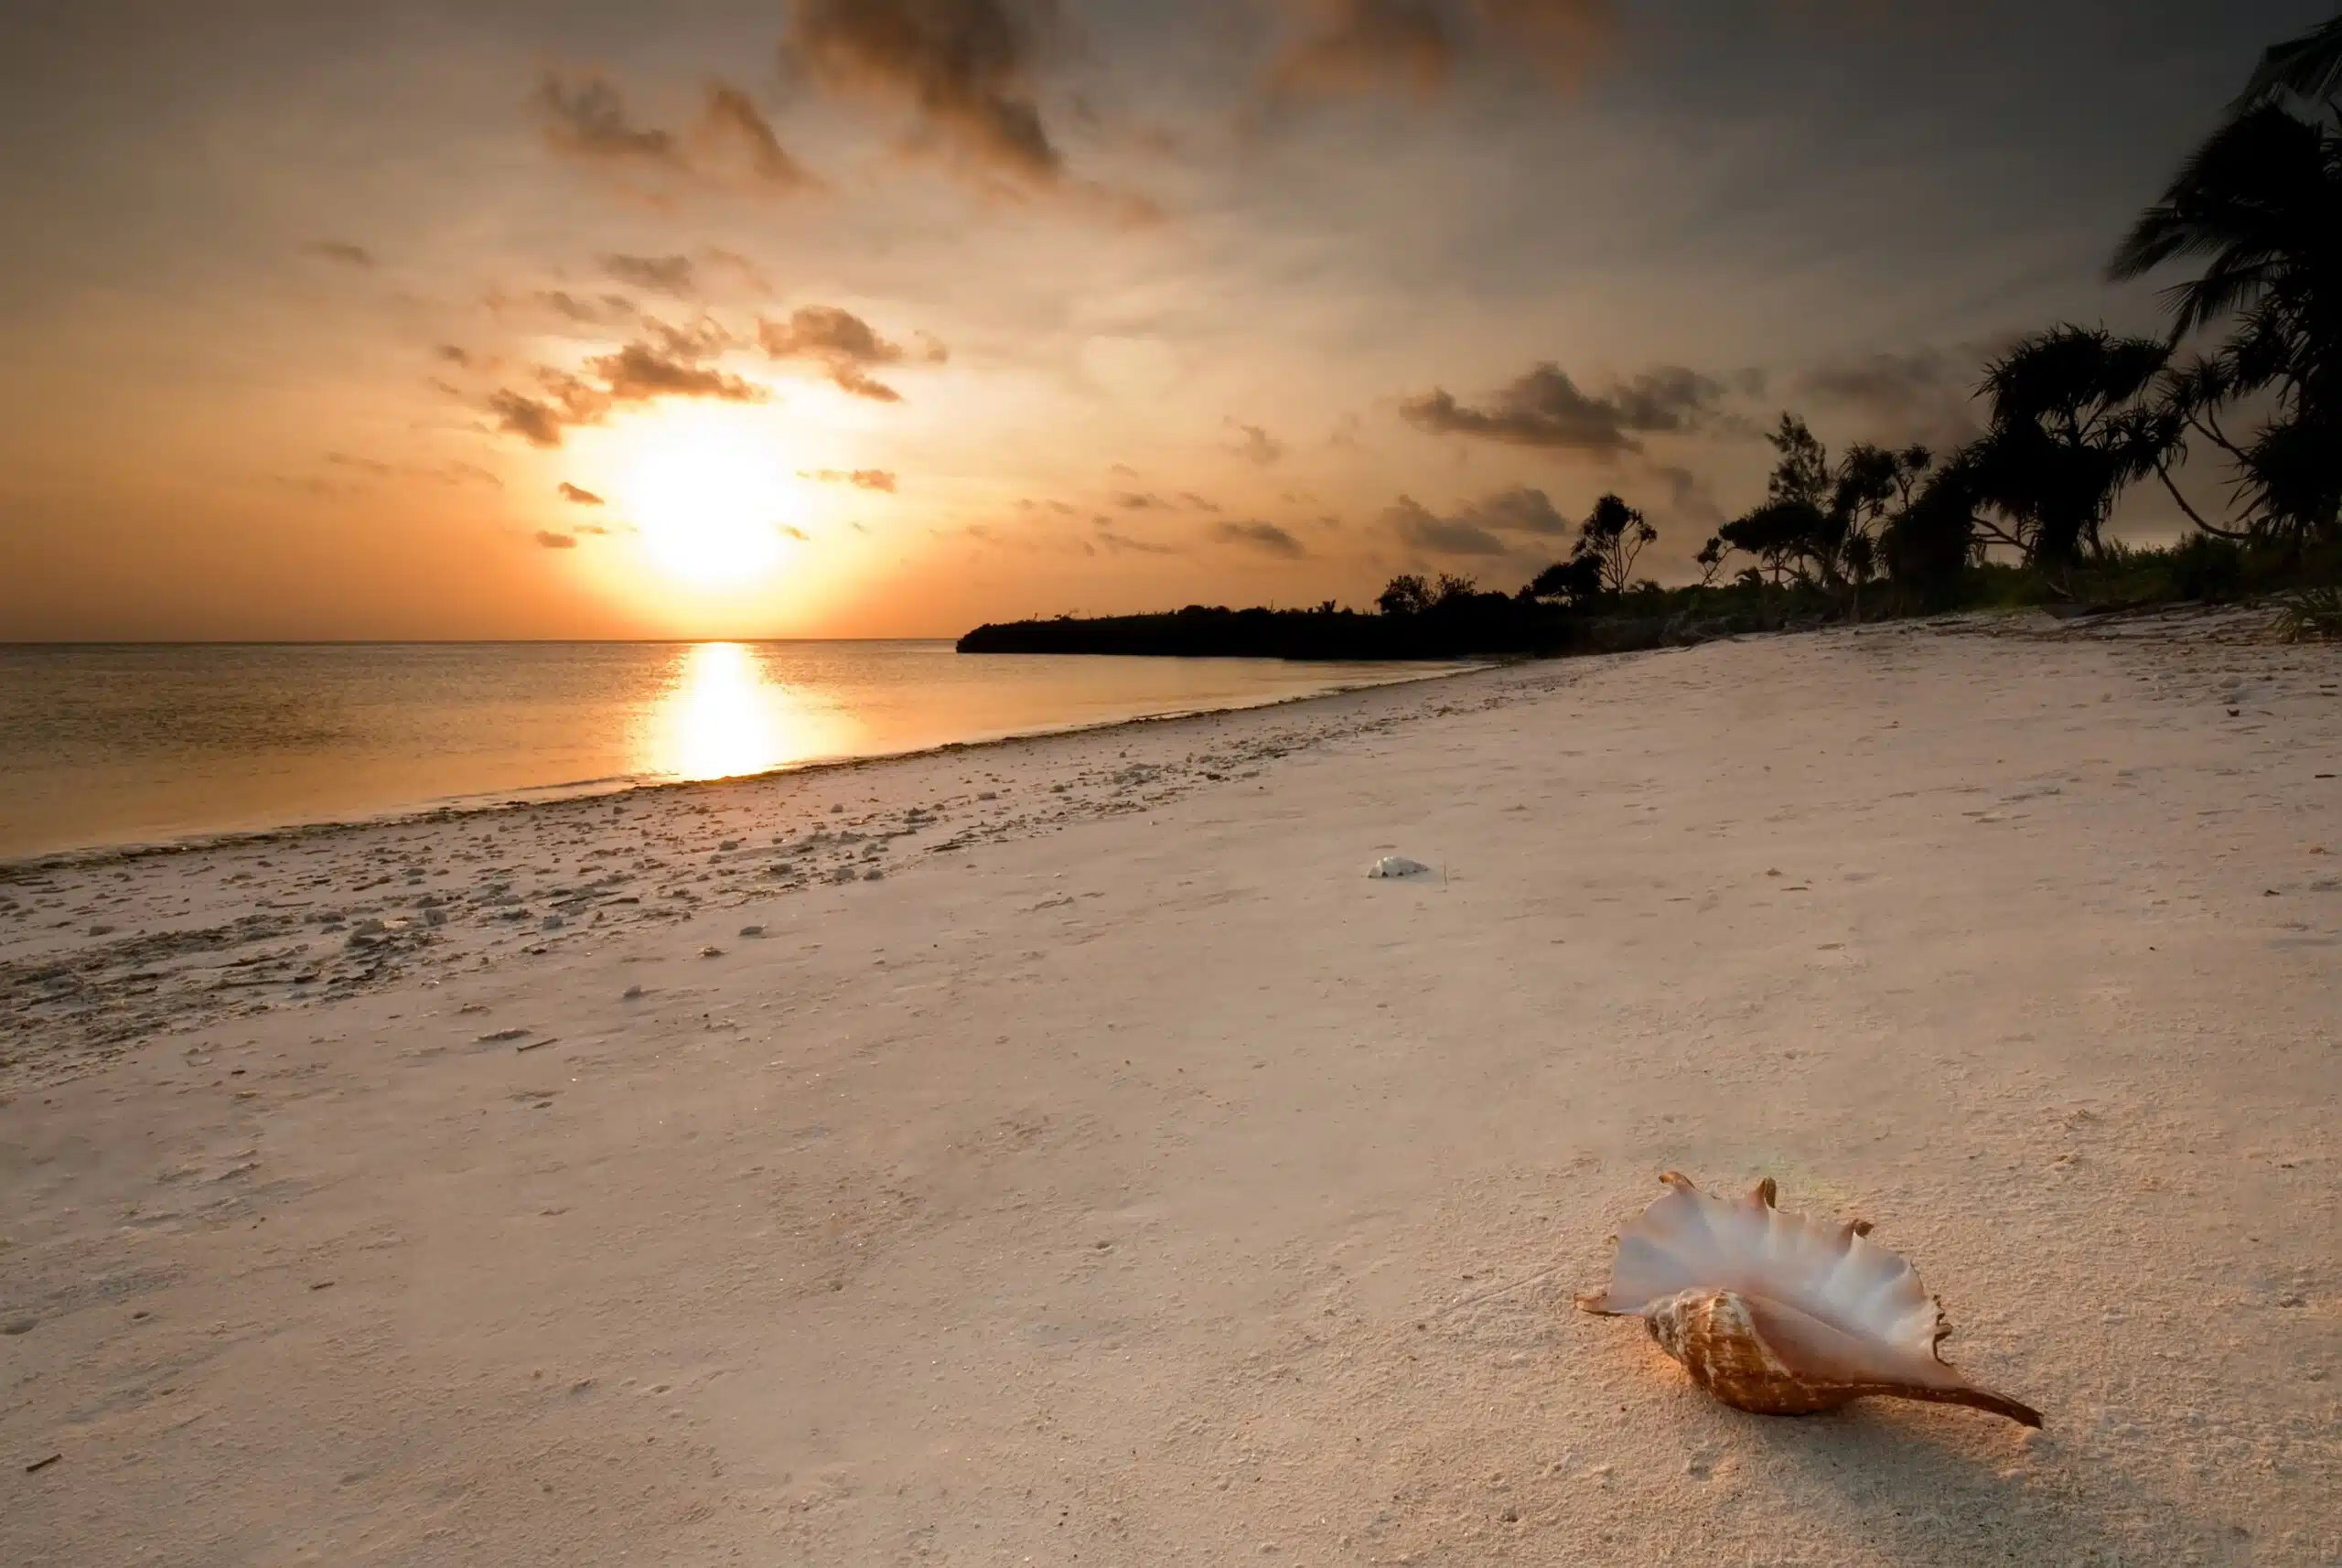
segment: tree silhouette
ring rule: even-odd
[[[2142,214],[2109,264],[2111,278],[2132,280],[2180,259],[2204,259],[2202,274],[2168,291],[2173,344],[2225,321],[2234,324],[2225,343],[2170,378],[2165,401],[2173,456],[2183,455],[2188,435],[2219,447],[2236,469],[2248,531],[2292,541],[2336,535],[2342,514],[2342,135],[2264,102],[2227,122],[2188,158],[2157,203]],[[2258,430],[2233,439],[2218,423],[2218,411],[2257,394],[2268,394],[2274,408]],[[2335,48],[2341,19],[2320,31]],[[2179,503],[2212,532],[2227,532],[2206,522],[2182,497]],[[2318,71],[2342,70],[2329,59]]]
[[[1801,418],[1786,412],[1769,440],[1778,455],[1763,505],[1723,526],[1714,542],[1756,557],[1777,585],[1789,577],[1832,590],[1864,585],[1879,570],[1879,532],[1895,510],[1909,505],[1917,483],[1934,460],[1929,449],[1916,445],[1898,450],[1857,443],[1832,467],[1827,449]],[[1703,553],[1700,561],[1712,581],[1716,564]]]
[[[2143,401],[2169,362],[2169,346],[2151,339],[2114,337],[2103,329],[2068,325],[2028,338],[1989,367],[1982,390],[1992,404],[1989,431],[1961,455],[1971,497],[2002,521],[1982,525],[1989,537],[2014,547],[2063,588],[2082,555],[2103,551],[2102,527],[2126,485],[2156,470],[2172,441],[2166,413]]]
[[[2286,92],[2307,101],[2327,102],[2342,85],[2342,14],[2267,50],[2243,92],[2231,109],[2240,115]]]
[[[1601,589],[1621,595],[1631,585],[1633,567],[1644,549],[1658,539],[1657,530],[1646,521],[1645,516],[1614,493],[1601,496],[1580,528],[1572,560],[1591,562]]]

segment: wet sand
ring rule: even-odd
[[[2342,1556],[2342,1174],[2333,1114],[2342,1079],[2342,650],[2256,642],[2249,616],[1892,628],[1493,671],[1426,684],[791,776],[15,870],[0,895],[0,1561],[33,1563],[2329,1563]],[[1637,1328],[1569,1309],[1664,1167],[1727,1189],[1771,1173],[1788,1207],[1867,1217],[1944,1300],[1960,1364],[2046,1412],[2040,1434],[1961,1410],[1877,1403],[1795,1423],[1739,1415],[1700,1396]],[[1426,879],[1367,880],[1387,853],[1437,867]]]

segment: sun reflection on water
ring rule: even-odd
[[[685,650],[678,660],[671,683],[650,715],[641,738],[638,768],[643,773],[688,780],[706,780],[763,772],[809,759],[843,754],[851,740],[835,716],[820,714],[787,686],[768,680],[755,650],[738,643],[702,643]]]

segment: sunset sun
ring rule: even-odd
[[[660,570],[673,578],[698,587],[743,586],[767,575],[782,563],[795,542],[789,520],[796,481],[774,447],[768,424],[732,410],[689,410],[646,421],[630,436],[618,499],[640,532],[643,552]]]

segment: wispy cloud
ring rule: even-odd
[[[676,137],[665,129],[638,124],[631,118],[620,89],[605,76],[588,75],[573,83],[556,71],[543,74],[531,100],[549,145],[557,152],[588,162],[608,165],[650,165],[680,170],[683,166]]]
[[[1247,547],[1283,558],[1298,559],[1309,554],[1306,546],[1285,528],[1268,521],[1256,520],[1222,521],[1214,525],[1211,531],[1212,537],[1223,542]]]
[[[779,142],[769,122],[745,91],[720,81],[709,85],[701,126],[701,140],[719,157],[728,146],[744,152],[749,172],[760,185],[774,191],[790,194],[823,188],[823,182],[809,172]]]
[[[1298,23],[1269,70],[1269,87],[1279,95],[1352,93],[1396,90],[1427,97],[1445,88],[1466,59],[1526,64],[1560,87],[1574,87],[1611,51],[1619,22],[1614,0],[1285,0]]]
[[[1556,540],[1572,530],[1543,490],[1528,488],[1517,488],[1490,494],[1445,515],[1437,514],[1404,494],[1382,513],[1382,521],[1406,546],[1427,554],[1458,556],[1499,556],[1540,547],[1538,542]]]
[[[618,281],[641,289],[682,298],[691,298],[697,293],[694,263],[686,255],[646,256],[615,253],[602,256],[601,264],[606,273]]]
[[[302,247],[305,253],[325,260],[362,270],[372,270],[377,264],[376,257],[369,249],[352,242],[332,240],[321,240],[309,242]]]
[[[872,492],[895,493],[897,488],[897,474],[887,470],[867,468],[849,471],[833,469],[801,471],[800,477],[823,483],[847,484]]]
[[[598,494],[565,481],[559,484],[557,493],[564,499],[577,505],[598,507],[605,504],[604,498]]]
[[[669,396],[701,398],[744,403],[768,401],[768,392],[738,377],[663,353],[645,343],[635,341],[614,353],[588,360],[588,368],[604,381],[607,396],[613,403],[639,403]]]
[[[1286,445],[1273,437],[1261,425],[1238,422],[1231,419],[1228,422],[1239,432],[1240,439],[1235,446],[1238,455],[1262,467],[1275,465],[1287,452]]]
[[[533,536],[537,545],[549,550],[575,550],[577,546],[577,541],[573,535],[547,531],[537,531]]]
[[[1599,397],[1584,392],[1569,375],[1553,363],[1544,361],[1498,392],[1482,406],[1465,405],[1443,388],[1403,401],[1401,415],[1427,433],[1461,435],[1507,444],[1610,456],[1641,451],[1640,435],[1692,430],[1717,419],[1725,388],[1718,381],[1681,367],[1661,367],[1638,376]]]

